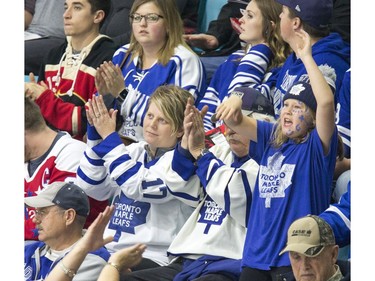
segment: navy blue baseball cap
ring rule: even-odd
[[[320,30],[322,29],[326,29],[329,25],[332,16],[333,8],[333,0],[276,0],[277,2],[290,8],[295,11],[298,17],[311,26],[315,28]]]
[[[245,87],[238,87],[233,90],[233,92],[238,92],[243,93],[242,100],[242,108],[241,108],[244,115],[248,115],[252,113],[258,113],[273,116],[274,118],[274,107],[273,103],[269,100],[257,90],[253,88]]]
[[[24,199],[25,204],[31,207],[37,208],[41,208],[46,207],[57,205],[66,210],[71,208],[75,210],[78,215],[82,216],[87,217],[90,211],[89,200],[85,192],[81,188],[74,184],[65,182],[54,182],[43,189],[36,196],[26,197]]]
[[[242,105],[241,110],[243,114],[247,116],[251,115],[256,119],[260,119],[267,120],[271,122],[275,121],[274,107],[273,103],[269,100],[257,90],[253,88],[245,87],[236,87],[231,94],[239,93],[242,97]],[[218,121],[214,113],[210,120],[214,123]],[[258,114],[264,115],[260,117]]]

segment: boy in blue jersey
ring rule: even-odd
[[[271,98],[274,104],[276,117],[278,118],[283,104],[283,97],[293,84],[298,81],[308,81],[308,77],[305,66],[296,52],[296,48],[302,43],[298,33],[302,30],[308,33],[311,38],[312,48],[312,55],[316,63],[322,71],[334,94],[341,88],[343,77],[350,65],[350,45],[342,39],[338,33],[330,32],[329,25],[332,13],[333,5],[332,0],[312,0],[308,1],[294,0],[275,0],[284,6],[281,15],[280,31],[283,39],[291,47],[294,52],[288,57],[282,67],[271,69],[270,72],[264,75],[265,81],[251,83],[250,87],[254,87],[260,91],[266,96]],[[334,71],[335,76],[329,76],[325,74]],[[335,103],[337,102],[335,94]]]
[[[82,230],[87,216],[89,212],[89,201],[85,192],[75,184],[63,182],[55,182],[42,190],[38,195],[24,198],[26,205],[36,208],[36,213],[33,219],[37,227],[39,241],[25,246],[24,261],[24,272],[25,280],[44,280],[55,266],[59,266],[63,271],[65,268],[64,264],[60,261],[74,246],[81,238],[83,234]],[[110,256],[109,252],[102,246],[98,250],[88,253],[75,276],[74,280],[96,280]]]

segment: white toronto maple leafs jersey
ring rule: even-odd
[[[203,255],[219,256],[230,259],[241,259],[246,231],[247,216],[251,202],[252,194],[258,169],[258,164],[248,156],[239,158],[234,155],[228,146],[216,145],[210,149],[213,153],[206,154],[194,165],[195,160],[189,159],[182,153],[180,147],[175,150],[172,165],[172,170],[168,171],[167,184],[177,196],[182,198],[199,196],[200,192],[205,194],[193,213],[173,241],[168,251],[172,256],[183,256],[187,258],[196,259]],[[178,185],[173,184],[176,178],[186,179],[184,184]]]
[[[114,241],[106,245],[111,253],[138,243],[143,243],[148,246],[142,257],[150,259],[163,266],[168,263],[167,249],[180,229],[192,212],[193,208],[176,199],[171,193],[165,183],[165,171],[172,161],[173,150],[163,153],[154,159],[150,159],[146,149],[147,143],[143,141],[126,146],[122,142],[118,134],[114,132],[103,141],[92,137],[93,127],[88,127],[88,145],[77,172],[77,184],[83,188],[88,195],[100,200],[112,198],[112,203],[115,207],[115,211],[104,233],[104,237],[114,235]]]
[[[139,141],[144,139],[142,128],[148,102],[151,95],[160,85],[171,84],[179,86],[192,94],[196,103],[201,99],[206,89],[206,75],[203,65],[198,56],[192,51],[181,45],[175,48],[175,52],[166,65],[157,62],[148,69],[139,69],[140,57],[136,56],[132,61],[130,56],[126,57],[129,44],[123,46],[116,51],[112,60],[114,64],[123,65],[121,70],[124,77],[124,83],[128,90],[127,96],[125,100],[122,104],[120,113],[124,118],[124,122],[119,132],[123,136]]]

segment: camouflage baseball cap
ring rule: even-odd
[[[319,217],[314,215],[309,215],[302,218],[295,220],[291,225],[288,230],[288,237],[287,246],[278,254],[280,255],[288,251],[293,251],[304,255],[310,257],[314,257],[320,254],[323,250],[325,246],[335,245],[335,238],[332,230],[329,224]]]

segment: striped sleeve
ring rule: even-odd
[[[340,247],[343,247],[350,244],[351,223],[350,208],[350,200],[351,196],[350,191],[350,181],[348,184],[348,191],[341,196],[339,203],[333,204],[319,216],[324,219],[332,228],[335,236],[336,242]]]

